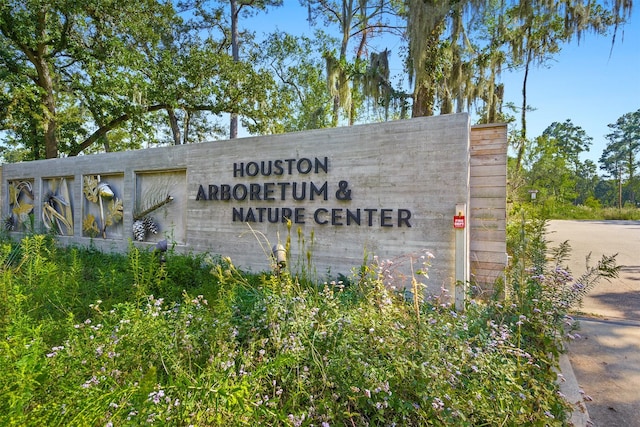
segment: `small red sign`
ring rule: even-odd
[[[465,217],[463,216],[454,216],[453,224],[455,229],[464,229],[465,227]]]

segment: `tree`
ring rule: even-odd
[[[131,89],[144,82],[143,67],[132,68],[140,59],[138,47],[156,47],[160,39],[155,32],[163,33],[172,15],[172,8],[150,0],[135,3],[78,1],[41,2],[34,0],[24,2],[11,0],[0,5],[0,43],[3,47],[0,59],[0,68],[13,75],[12,79],[3,79],[10,102],[7,116],[11,118],[2,126],[14,136],[14,140],[20,139],[32,148],[32,158],[57,157],[63,137],[67,148],[77,144],[77,139],[92,138],[97,141],[108,130],[133,117],[134,103],[129,100],[136,97]],[[92,115],[96,120],[93,126],[86,126]],[[113,107],[119,105],[119,117],[115,117]],[[116,98],[126,99],[117,103]]]
[[[589,163],[581,163],[580,155],[589,150],[592,140],[583,129],[575,125],[569,119],[564,122],[555,122],[545,129],[542,135],[536,139],[536,143],[528,155],[528,166],[527,179],[530,185],[541,192],[540,197],[553,197],[554,201],[561,204],[568,203],[576,204],[580,201],[584,201],[594,190],[587,185],[593,180],[593,165]],[[580,193],[579,188],[585,192]]]
[[[609,141],[600,158],[600,168],[604,170],[617,181],[619,191],[618,206],[622,208],[623,202],[622,191],[624,186],[628,191],[629,201],[635,204],[638,190],[638,182],[637,171],[640,166],[640,109],[634,112],[627,113],[622,116],[615,123],[607,125],[613,131],[605,136]]]
[[[338,27],[339,39],[338,53],[327,50],[324,54],[326,64],[327,84],[333,100],[332,126],[338,126],[340,110],[345,112],[350,126],[355,123],[357,110],[362,101],[363,91],[368,91],[369,96],[377,97],[391,92],[391,83],[389,82],[388,67],[381,66],[386,60],[389,51],[371,52],[376,54],[373,67],[367,67],[368,44],[372,38],[384,33],[400,34],[402,28],[392,24],[392,18],[396,16],[401,6],[400,2],[389,0],[366,1],[368,0],[342,0],[337,1],[317,0],[300,0],[301,4],[309,7],[309,22],[316,23],[320,20],[327,26],[334,25]],[[348,53],[353,41],[354,54],[351,58]]]
[[[598,184],[601,180],[597,173],[597,165],[591,160],[586,160],[580,164],[575,176],[577,177],[576,187],[577,197],[573,204],[580,205],[588,205],[590,200],[591,201],[595,202],[596,198],[596,189]],[[595,205],[599,205],[598,201]]]
[[[512,17],[505,33],[505,40],[509,49],[509,67],[523,67],[522,97],[520,137],[518,139],[516,168],[519,168],[527,141],[527,127],[526,114],[529,110],[527,99],[527,87],[529,74],[532,67],[545,64],[556,54],[560,52],[562,45],[575,37],[579,40],[586,31],[604,35],[609,28],[614,28],[613,40],[615,40],[615,31],[631,12],[631,1],[616,0],[609,5],[610,10],[597,3],[580,0],[565,0],[558,2],[521,1],[507,7],[506,16]]]
[[[538,195],[538,199],[543,200],[548,197],[555,205],[557,203],[562,204],[570,202],[576,197],[575,188],[576,184],[574,175],[571,170],[567,167],[567,161],[560,153],[557,146],[547,137],[541,136],[536,139],[536,147],[542,147],[529,161],[530,165],[526,174],[528,183],[530,187],[539,191]]]
[[[230,52],[231,56],[235,62],[241,62],[241,46],[251,38],[251,34],[245,31],[240,31],[240,18],[253,16],[254,14],[266,11],[270,7],[277,7],[282,5],[282,0],[217,0],[213,1],[203,0],[183,0],[178,3],[180,7],[186,10],[193,10],[194,14],[198,21],[197,28],[210,30],[214,29],[221,32],[223,39],[222,43]],[[229,139],[237,138],[239,126],[238,119],[241,109],[232,107],[228,112],[230,116],[229,125]],[[228,14],[224,11],[228,5]],[[228,21],[223,20],[226,15]]]
[[[278,85],[271,102],[277,103],[279,108],[284,110],[282,117],[278,122],[274,123],[270,133],[290,132],[329,127],[331,123],[331,99],[323,72],[322,54],[333,41],[320,31],[316,31],[313,38],[303,37],[297,37],[281,32],[270,34],[258,48],[260,63],[274,75]]]
[[[235,62],[240,61],[239,50],[239,39],[238,22],[241,11],[245,7],[249,7],[258,8],[263,10],[268,6],[279,6],[282,4],[282,0],[272,1],[265,1],[251,0],[247,1],[237,0],[229,0],[230,5],[231,27],[231,34],[232,56]],[[238,127],[238,119],[237,112],[233,111],[230,117],[230,138],[232,139],[237,137]]]
[[[564,122],[554,122],[543,131],[543,136],[549,138],[551,144],[557,147],[558,153],[567,161],[568,165],[573,167],[573,171],[577,172],[581,165],[580,156],[583,153],[589,151],[592,140],[581,127],[574,125],[569,118]]]
[[[521,135],[518,139],[516,170],[520,167],[526,144],[526,91],[528,74],[532,66],[543,64],[559,51],[561,45],[575,37],[579,37],[586,31],[604,32],[608,28],[617,28],[631,12],[631,1],[618,0],[604,6],[596,2],[580,0],[566,0],[558,2],[546,2],[525,0],[516,2],[464,0],[437,1],[429,0],[407,0],[408,70],[413,79],[413,116],[431,115],[440,112],[460,111],[479,101],[484,102],[488,121],[497,116],[502,100],[502,88],[497,81],[504,67],[522,67],[524,71],[523,90],[523,106],[521,110]]]
[[[407,33],[409,44],[409,55],[408,60],[410,80],[414,84],[412,117],[429,116],[434,114],[439,94],[450,92],[457,93],[463,90],[460,80],[462,67],[458,42],[463,30],[461,18],[467,2],[408,0],[407,5]],[[451,76],[456,81],[451,86],[458,86],[444,89],[447,85],[445,81],[447,76]],[[451,32],[446,41],[442,39],[449,25]],[[445,101],[445,111],[449,110],[449,103]],[[456,71],[451,70],[455,67]]]
[[[144,142],[155,143],[157,137],[167,129],[173,143],[187,142],[194,127],[208,134],[219,130],[207,120],[224,112],[241,112],[259,123],[270,115],[262,106],[274,84],[269,74],[256,72],[248,61],[234,61],[226,51],[225,39],[219,42],[212,37],[203,38],[196,22],[180,18],[171,2],[152,0],[129,2],[118,0],[63,0],[51,2],[9,0],[0,4],[0,72],[3,95],[0,100],[7,108],[0,113],[0,122],[8,148],[21,144],[31,149],[30,158],[56,157],[59,152],[70,156],[93,148],[99,143],[107,150],[138,147]]]

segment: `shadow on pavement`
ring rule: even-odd
[[[640,266],[621,266],[620,273],[622,275],[624,275],[626,280],[640,281]]]
[[[623,293],[615,292],[592,294],[590,299],[595,301],[603,307],[610,307],[616,310],[622,314],[620,317],[624,319],[640,321],[640,289]]]
[[[584,392],[584,397],[592,423],[597,427],[619,427],[640,426],[640,390],[637,385],[640,381],[640,322],[618,321],[608,321],[580,318],[580,338],[568,343],[571,363],[576,376]]]

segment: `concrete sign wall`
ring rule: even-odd
[[[179,250],[205,252],[231,257],[236,265],[253,271],[268,269],[270,246],[285,242],[290,232],[292,263],[305,264],[310,253],[319,279],[348,273],[368,258],[390,259],[426,250],[434,255],[429,281],[431,286],[451,288],[455,280],[455,232],[452,218],[459,213],[468,218],[470,195],[470,130],[468,114],[458,114],[307,132],[49,160],[3,165],[2,172],[3,216],[8,227],[18,234],[33,225],[40,228],[44,222],[56,233],[63,244],[93,244],[105,250],[125,251],[131,239],[149,247],[163,238],[173,242]],[[456,212],[456,205],[464,206],[465,212]],[[287,229],[287,217],[291,222],[291,230]],[[467,226],[462,233],[469,237]]]

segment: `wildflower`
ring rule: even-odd
[[[164,390],[160,389],[161,390],[151,392],[148,396],[149,400],[153,401],[154,405],[160,403],[161,399],[161,398],[165,396],[165,394]]]
[[[302,415],[298,417],[293,415],[294,414],[289,414],[288,417],[294,427],[300,427],[305,419],[306,418],[305,414],[302,414]]]
[[[49,358],[56,356],[58,352],[59,351],[64,349],[64,346],[55,346],[51,348],[52,352],[46,354],[46,357]]]
[[[89,388],[93,385],[95,385],[99,384],[99,381],[96,376],[93,376],[83,384],[82,385],[81,387],[87,389],[85,388]]]

